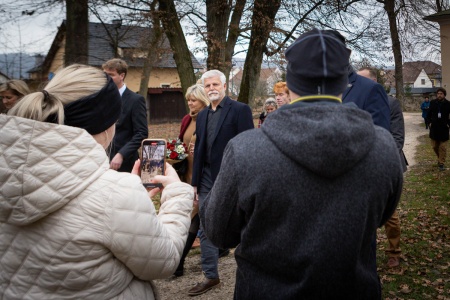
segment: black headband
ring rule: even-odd
[[[100,133],[112,126],[119,118],[122,107],[122,102],[120,94],[116,85],[111,78],[111,77],[105,74],[107,78],[107,83],[101,90],[93,94],[70,103],[64,106],[65,125],[67,125],[84,129],[92,135]]]

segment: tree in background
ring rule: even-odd
[[[65,67],[74,63],[88,64],[88,28],[89,24],[88,9],[88,0],[65,0],[66,4],[66,32],[65,55]]]

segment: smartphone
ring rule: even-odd
[[[162,184],[158,183],[150,183],[151,179],[156,175],[165,175],[165,159],[167,143],[165,139],[143,139],[141,146],[141,179],[144,186],[149,188],[162,187]]]

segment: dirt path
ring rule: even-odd
[[[415,164],[414,156],[416,147],[418,143],[418,137],[428,134],[428,130],[425,129],[423,119],[421,116],[421,113],[404,113],[405,129],[405,142],[403,150],[410,166]]]
[[[161,295],[161,299],[166,300],[192,299],[199,300],[218,300],[233,299],[236,264],[234,258],[234,248],[229,255],[219,260],[219,271],[222,283],[220,287],[212,290],[204,294],[192,298],[187,295],[187,291],[203,278],[201,267],[199,250],[194,248],[186,259],[185,268],[185,275],[181,277],[154,281]],[[429,133],[424,127],[421,113],[404,113],[405,125],[405,139],[404,152],[410,166],[415,164],[414,156],[416,147],[418,143],[417,137]]]

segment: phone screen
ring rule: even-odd
[[[162,187],[161,183],[151,183],[150,180],[156,175],[165,175],[165,164],[166,144],[166,140],[152,139],[147,139],[142,141],[141,156],[141,179],[144,186],[152,188],[157,187]]]

